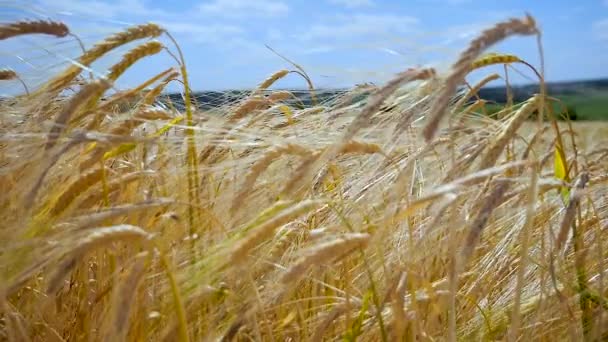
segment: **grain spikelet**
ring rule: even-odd
[[[278,147],[271,151],[267,152],[264,156],[251,166],[250,171],[245,180],[241,188],[241,190],[234,199],[231,208],[231,212],[235,212],[242,202],[247,198],[257,179],[273,162],[283,155],[287,154],[305,157],[313,154],[310,150],[301,146],[293,144],[289,144],[283,147]]]
[[[303,276],[309,267],[315,264],[335,259],[339,257],[343,257],[357,248],[364,248],[369,241],[370,235],[368,234],[356,233],[346,234],[335,240],[318,245],[305,252],[305,256],[301,257],[295,264],[288,269],[281,279],[282,284],[287,284],[296,281]]]
[[[514,55],[506,54],[502,54],[490,53],[475,60],[471,65],[471,70],[477,69],[491,65],[498,64],[508,64],[517,62],[521,62],[520,58]]]
[[[287,75],[289,74],[289,70],[287,70],[283,69],[276,72],[270,76],[261,83],[258,86],[254,93],[255,94],[257,94],[268,88],[272,85],[277,81],[283,78]]]
[[[72,115],[77,112],[82,105],[93,96],[97,94],[102,93],[110,87],[111,83],[104,79],[99,79],[86,85],[65,104],[55,120],[55,121],[48,135],[47,142],[45,146],[45,150],[52,148],[55,144],[60,135],[65,129],[67,123]]]
[[[534,110],[538,109],[539,96],[535,96],[530,99],[516,112],[510,120],[507,126],[489,146],[486,153],[483,156],[480,163],[480,169],[484,169],[493,166],[498,159],[509,140],[514,136],[516,132]]]
[[[84,66],[88,66],[96,60],[115,48],[139,39],[157,37],[165,31],[157,25],[152,23],[139,25],[129,28],[122,32],[112,35],[85,52],[78,60],[79,64]],[[79,65],[71,65],[68,69],[48,82],[45,88],[52,91],[56,91],[64,88],[82,71]]]
[[[269,219],[265,222],[254,228],[237,244],[230,257],[230,264],[235,265],[240,264],[246,260],[246,254],[253,248],[273,234],[275,229],[303,215],[324,203],[324,201],[318,200],[304,200],[295,205],[288,208],[282,211],[275,216]]]
[[[97,249],[118,241],[146,240],[150,238],[149,234],[139,227],[125,224],[92,229],[92,233],[77,241],[72,242],[69,247],[70,249],[63,262],[58,266],[48,283],[46,292],[49,294],[55,294],[59,289],[63,280],[67,275],[85,255],[93,249]]]
[[[153,55],[159,53],[163,49],[163,45],[159,42],[155,40],[153,40],[142,44],[136,47],[125,54],[121,60],[110,68],[110,72],[107,78],[112,81],[114,81],[120,77],[124,72],[139,60],[145,57]]]
[[[101,180],[103,170],[99,168],[88,172],[82,175],[68,186],[66,190],[61,193],[55,201],[50,210],[50,214],[53,216],[58,216],[67,209],[72,202],[81,194]]]
[[[32,34],[42,34],[51,35],[59,38],[67,36],[70,32],[67,26],[62,22],[38,20],[39,21],[20,21],[12,23],[0,25],[0,40],[2,40],[21,35]]]
[[[569,200],[560,225],[560,229],[557,237],[555,250],[559,251],[562,247],[566,240],[569,232],[571,228],[575,218],[576,210],[580,201],[581,194],[586,185],[589,180],[589,175],[585,172],[581,173],[576,181],[570,194]]]
[[[443,87],[437,96],[428,114],[428,120],[423,132],[424,137],[428,141],[433,138],[445,113],[450,100],[459,85],[470,70],[471,65],[482,52],[492,45],[512,35],[530,35],[539,33],[534,20],[531,16],[527,15],[524,19],[513,18],[507,21],[496,24],[494,27],[484,30],[477,38],[472,41],[467,49],[461,53],[460,58],[452,65],[452,70],[448,76]]]

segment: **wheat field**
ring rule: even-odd
[[[430,68],[406,68],[383,86],[358,86],[344,94],[321,102],[313,81],[299,65],[276,72],[240,99],[210,110],[200,110],[192,99],[186,62],[171,34],[156,24],[141,24],[113,34],[84,52],[76,61],[31,90],[12,69],[0,69],[0,81],[24,85],[22,94],[0,101],[0,340],[14,341],[250,341],[373,341],[600,340],[608,338],[606,271],[608,253],[603,249],[608,235],[607,159],[608,126],[602,123],[576,123],[556,120],[567,113],[555,111],[557,101],[544,91],[543,71],[512,55],[488,54],[493,44],[516,35],[541,36],[533,17],[507,19],[479,33],[445,74]],[[522,104],[508,104],[495,118],[484,115],[487,102],[476,95],[484,83],[503,77],[491,74],[477,86],[466,83],[467,74],[488,65],[523,63],[538,77],[539,92]],[[25,20],[0,25],[0,41],[44,34],[50,40],[75,35],[63,22]],[[145,58],[170,51],[177,61],[135,88],[119,89],[115,83],[125,71]],[[310,92],[310,104],[303,104],[288,91],[272,89],[285,77],[302,77]],[[100,76],[89,72],[88,67],[119,47],[128,47],[122,58]],[[169,83],[181,82],[183,103],[175,103],[159,97]]]

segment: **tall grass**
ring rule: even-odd
[[[429,69],[408,69],[363,99],[359,87],[342,96],[305,108],[287,92],[275,92],[268,87],[291,74],[302,75],[313,93],[313,83],[300,66],[275,73],[244,98],[211,111],[200,111],[191,103],[185,59],[181,56],[174,68],[153,72],[141,86],[120,90],[111,83],[140,59],[180,48],[163,28],[150,24],[132,27],[99,43],[36,90],[0,102],[0,212],[0,340],[20,341],[107,340],[399,340],[597,340],[608,337],[604,240],[608,237],[607,158],[608,125],[556,123],[543,90],[525,103],[505,108],[496,119],[484,115],[486,103],[476,95],[482,84],[458,92],[470,70],[497,63],[524,62],[516,56],[480,56],[481,49],[512,34],[538,34],[534,20],[529,16],[504,22],[481,33],[463,53],[448,76]],[[80,83],[79,76],[85,67],[120,45],[151,38],[133,49],[102,78]],[[157,98],[165,86],[181,75],[187,111]],[[0,32],[12,32],[28,21],[1,26]],[[62,23],[42,23],[69,32]],[[17,75],[9,72],[2,82],[12,82]],[[4,38],[20,39],[16,33]]]

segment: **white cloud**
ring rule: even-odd
[[[131,17],[135,16],[142,17],[146,17],[163,15],[164,12],[150,7],[142,0],[107,1],[93,0],[89,1],[69,0],[39,0],[38,3],[44,10],[56,11],[62,14],[70,15],[89,16],[97,18],[110,19],[114,19],[120,17]]]
[[[277,0],[213,0],[212,2],[200,4],[199,9],[202,13],[212,15],[226,17],[249,17],[253,16],[264,17],[273,17],[286,15],[289,11],[289,6],[284,2]]]
[[[162,21],[158,23],[170,32],[198,43],[220,43],[232,39],[239,36],[245,32],[242,28],[234,25],[214,24],[199,24],[191,22],[169,21]]]
[[[327,39],[348,39],[359,40],[364,37],[375,36],[383,34],[403,34],[411,31],[415,25],[420,21],[417,18],[409,16],[386,14],[356,14],[352,15],[340,15],[330,24],[314,24],[299,37],[304,40]]]
[[[593,30],[595,37],[599,39],[604,41],[608,41],[608,18],[607,18],[600,20],[593,23]]]
[[[336,5],[343,6],[349,8],[353,8],[370,7],[375,5],[375,3],[371,0],[329,0],[329,3]]]

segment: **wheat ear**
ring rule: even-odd
[[[424,138],[428,141],[433,138],[445,113],[450,100],[458,87],[465,77],[471,70],[471,66],[481,53],[489,47],[506,38],[513,35],[530,35],[539,33],[534,20],[529,14],[524,19],[513,18],[507,21],[496,24],[494,27],[484,30],[479,36],[471,42],[468,48],[462,52],[458,60],[452,65],[452,70],[446,79],[443,87],[437,96],[427,116],[428,120],[423,132]]]
[[[70,32],[67,26],[61,22],[37,20],[39,21],[20,21],[12,23],[0,25],[0,40],[3,40],[21,35],[32,34],[42,34],[51,35],[59,38],[67,36]]]
[[[12,80],[17,78],[17,74],[14,70],[4,68],[6,69],[0,69],[0,80]]]
[[[157,25],[152,23],[149,23],[132,27],[122,32],[112,35],[88,50],[77,60],[78,64],[72,65],[66,70],[53,79],[48,82],[44,89],[48,89],[52,91],[56,91],[65,88],[81,71],[81,66],[88,66],[108,52],[118,47],[136,40],[147,38],[152,38],[157,37],[165,31]]]
[[[77,112],[80,107],[89,99],[96,94],[103,92],[110,87],[111,83],[104,79],[100,79],[92,82],[86,85],[66,103],[57,117],[48,135],[47,142],[45,148],[47,150],[53,147],[62,132],[66,129],[66,125],[72,115]]]
[[[102,179],[103,170],[98,168],[86,173],[82,175],[68,186],[67,186],[66,190],[61,193],[56,200],[50,210],[50,214],[53,216],[57,216],[64,212],[77,197]]]
[[[251,166],[250,171],[245,180],[241,188],[241,190],[234,199],[231,208],[231,212],[235,212],[240,205],[248,196],[257,179],[271,164],[281,156],[285,154],[289,154],[304,157],[311,155],[313,153],[308,149],[299,145],[289,144],[283,147],[278,147],[271,151],[267,152],[264,156]]]
[[[251,230],[248,235],[241,240],[234,249],[229,259],[232,265],[236,265],[241,263],[246,260],[245,256],[249,251],[274,233],[275,229],[289,222],[321,205],[325,201],[315,200],[306,200],[284,210],[275,216]]]
[[[508,189],[510,184],[509,182],[499,182],[488,195],[481,199],[482,204],[479,212],[469,227],[465,243],[461,252],[460,259],[457,270],[458,273],[463,270],[472,254],[474,249],[478,242],[482,232],[494,209],[501,204],[505,193]]]
[[[321,262],[343,257],[357,248],[364,248],[368,242],[370,237],[370,234],[353,233],[351,234],[347,234],[335,240],[318,245],[305,252],[306,255],[302,257],[292,266],[286,272],[281,279],[282,284],[286,284],[291,283],[297,280],[301,277],[305,275],[306,270],[313,265]]]
[[[284,77],[289,74],[289,70],[280,70],[276,72],[271,75],[261,83],[259,84],[257,88],[254,92],[254,94],[259,94],[268,88],[276,82]]]
[[[145,57],[157,54],[163,49],[163,45],[159,42],[155,40],[151,40],[136,47],[125,54],[121,60],[110,68],[110,72],[107,78],[112,81],[114,81],[120,77],[124,72],[139,60]]]
[[[535,96],[526,102],[513,116],[510,120],[507,126],[490,145],[480,161],[480,169],[484,169],[493,166],[497,160],[510,139],[514,136],[516,132],[534,110],[538,108],[539,97]]]
[[[26,95],[30,95],[29,89],[25,82],[23,80],[14,70],[10,69],[0,69],[0,81],[3,81],[18,80],[24,88]]]
[[[60,287],[62,281],[66,276],[74,267],[80,259],[90,251],[118,241],[145,240],[150,238],[149,234],[141,228],[135,226],[123,224],[107,227],[92,229],[93,232],[80,240],[76,241],[74,245],[69,246],[71,249],[63,262],[59,265],[50,279],[47,286],[47,293],[52,294],[56,293]]]
[[[455,111],[459,109],[472,97],[479,92],[480,89],[488,83],[498,79],[501,77],[497,74],[491,74],[485,77],[471,88],[454,106]]]

